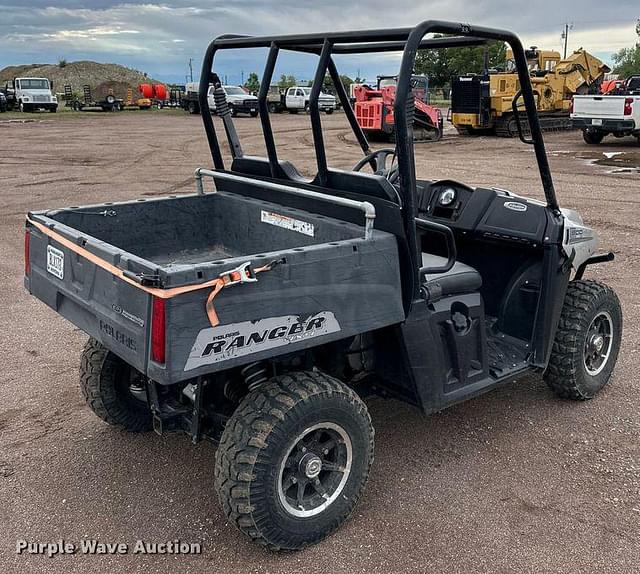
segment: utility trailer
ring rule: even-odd
[[[106,112],[120,111],[123,108],[124,100],[116,97],[111,91],[102,100],[94,100],[90,85],[83,85],[83,92],[82,99],[76,98],[73,93],[71,85],[67,84],[64,88],[65,92],[65,105],[72,108],[75,111],[91,111],[100,110]]]
[[[588,266],[614,259],[611,253],[597,253],[598,237],[574,211],[559,208],[539,123],[524,50],[518,38],[508,31],[430,20],[411,28],[262,37],[222,36],[211,43],[204,57],[198,99],[206,110],[211,86],[233,159],[225,163],[211,114],[202,114],[214,169],[198,168],[195,194],[34,212],[27,216],[25,242],[25,286],[31,293],[90,335],[80,361],[81,388],[91,409],[106,422],[129,431],[185,431],[194,442],[206,437],[219,443],[215,458],[215,483],[224,512],[248,537],[271,549],[298,549],[323,539],[345,522],[363,492],[373,459],[374,433],[363,397],[372,393],[400,399],[429,414],[534,372],[542,375],[557,396],[577,400],[591,399],[610,380],[620,345],[623,315],[613,289],[584,277]],[[458,181],[415,178],[411,77],[417,50],[485,45],[487,39],[508,42],[513,50],[532,139],[520,138],[533,146],[546,200],[545,204],[490,186],[471,187]],[[267,92],[281,50],[319,55],[310,101],[310,117],[318,173],[311,180],[303,178],[293,164],[279,159],[269,114]],[[394,105],[396,147],[373,151],[356,119],[332,55],[401,51],[402,55]],[[218,50],[268,48],[258,103],[267,156],[244,155],[219,76],[212,69]],[[320,86],[328,72],[364,156],[351,172],[328,167],[319,104]],[[430,32],[448,36],[425,40]]]

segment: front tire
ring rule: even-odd
[[[592,280],[576,280],[569,284],[553,346],[550,361],[544,376],[546,382],[556,395],[562,398],[577,400],[585,400],[593,398],[608,382],[615,366],[621,342],[622,326],[622,313],[620,303],[615,292],[608,286]]]
[[[296,550],[321,541],[340,526],[349,516],[363,492],[373,459],[374,433],[366,406],[353,390],[335,379],[317,372],[301,372],[277,377],[247,395],[226,425],[216,456],[215,484],[222,507],[229,520],[254,541],[273,550]]]
[[[88,405],[97,416],[110,425],[132,432],[144,432],[152,430],[152,415],[146,399],[145,382],[142,375],[96,340],[90,337],[81,355],[80,374],[80,384],[82,393]]]

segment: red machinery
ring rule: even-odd
[[[377,76],[377,90],[365,84],[354,87],[355,102],[354,107],[357,120],[362,129],[370,136],[378,136],[393,139],[395,132],[394,113],[393,108],[395,99],[397,76]],[[428,77],[414,75],[411,80],[414,99],[414,140],[422,140],[437,141],[442,137],[443,125],[443,118],[439,109],[428,104]]]

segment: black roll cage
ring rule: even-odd
[[[560,213],[536,108],[525,52],[519,38],[511,32],[461,23],[427,20],[412,28],[405,28],[253,37],[227,34],[218,37],[210,43],[205,54],[199,86],[199,103],[215,170],[225,170],[224,162],[211,114],[207,113],[209,84],[220,84],[218,76],[213,71],[213,62],[217,50],[249,48],[269,48],[258,97],[258,104],[270,171],[274,179],[280,172],[276,148],[268,110],[267,95],[280,49],[319,55],[309,100],[310,118],[318,171],[313,183],[320,186],[327,185],[328,169],[319,106],[319,98],[324,77],[328,71],[350,126],[365,156],[371,151],[366,137],[359,125],[333,59],[332,54],[355,54],[402,51],[394,108],[399,192],[403,204],[402,217],[414,272],[414,284],[418,285],[418,254],[415,200],[416,181],[412,129],[413,103],[410,84],[418,49],[431,49],[485,45],[489,41],[504,41],[512,48],[530,131],[531,138],[523,141],[533,144],[548,208],[555,214]],[[430,33],[446,34],[445,37],[424,39]],[[235,149],[233,142],[229,142],[235,160]]]

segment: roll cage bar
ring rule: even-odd
[[[213,71],[213,62],[217,50],[248,48],[269,48],[258,97],[258,104],[271,176],[276,178],[280,172],[278,158],[268,110],[267,97],[280,49],[317,55],[319,59],[314,76],[309,103],[311,126],[318,170],[313,183],[320,186],[326,185],[328,170],[319,106],[319,98],[325,74],[329,73],[351,128],[364,154],[370,153],[368,141],[357,121],[332,56],[336,54],[355,54],[402,51],[394,108],[399,192],[403,207],[402,212],[403,224],[410,249],[417,285],[418,259],[415,200],[416,180],[412,131],[413,103],[410,83],[418,50],[485,45],[489,41],[504,41],[511,47],[513,53],[532,139],[525,140],[519,128],[521,140],[533,144],[547,205],[557,215],[559,210],[531,84],[525,52],[518,37],[509,31],[450,22],[427,20],[412,28],[385,29],[307,34],[260,36],[222,35],[213,40],[208,47],[204,58],[199,88],[200,110],[208,110],[207,99],[209,84],[221,84],[220,79]],[[211,113],[201,113],[215,169],[226,170]],[[242,151],[228,128],[225,124],[225,129],[233,157],[241,157]],[[445,37],[424,39],[430,33],[446,34]]]

